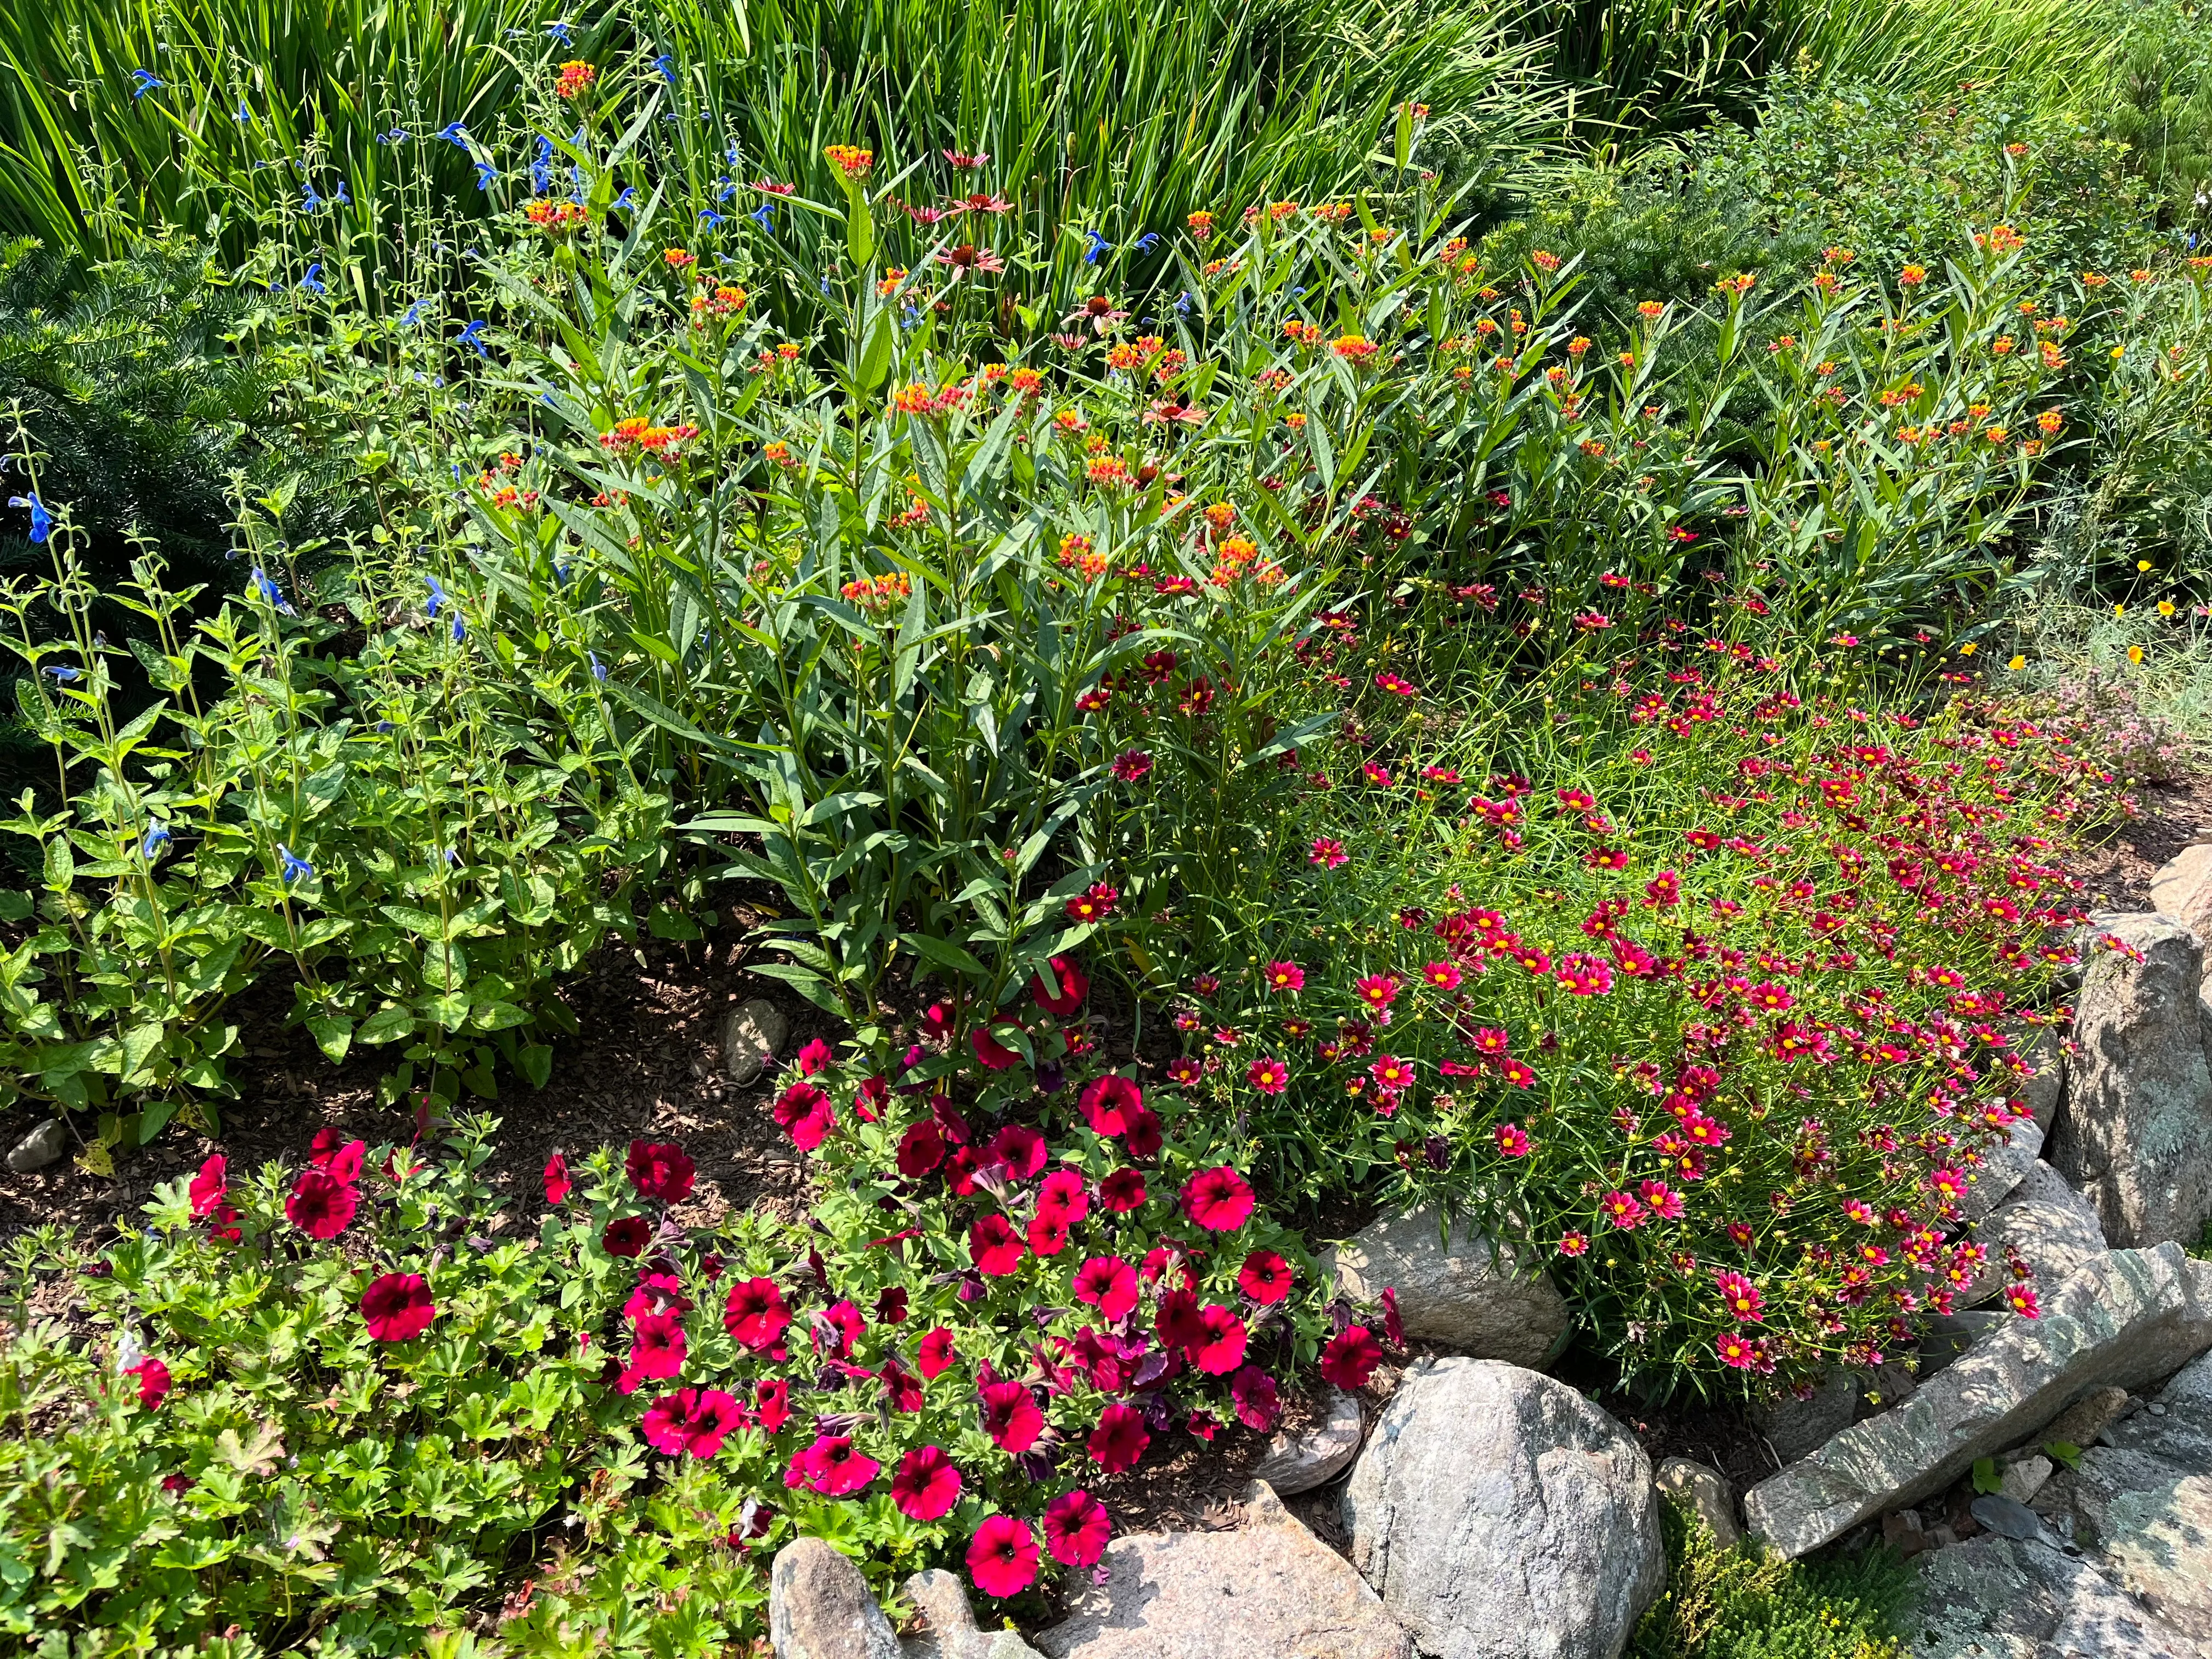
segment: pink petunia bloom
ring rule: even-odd
[[[221,1153],[206,1159],[188,1186],[188,1197],[192,1218],[203,1220],[213,1215],[224,1205],[227,1195],[227,1160]]]
[[[1133,1114],[1143,1109],[1143,1092],[1132,1079],[1116,1073],[1107,1073],[1087,1083],[1079,1099],[1079,1107],[1093,1133],[1109,1139],[1125,1133]]]
[[[1115,1213],[1128,1213],[1142,1206],[1147,1198],[1143,1173],[1133,1168],[1122,1168],[1111,1172],[1100,1182],[1100,1200],[1104,1208]]]
[[[1023,1242],[1006,1217],[994,1212],[979,1218],[969,1229],[969,1245],[971,1258],[979,1272],[988,1277],[1005,1276],[1018,1270],[1024,1251]]]
[[[1109,1473],[1121,1473],[1134,1466],[1148,1447],[1151,1437],[1145,1426],[1141,1412],[1131,1406],[1115,1402],[1106,1407],[1086,1443],[1091,1456]]]
[[[1104,1504],[1080,1487],[1061,1494],[1048,1504],[1042,1518],[1047,1548],[1054,1559],[1070,1567],[1089,1568],[1102,1558],[1111,1534],[1110,1518]]]
[[[1239,1420],[1259,1432],[1271,1432],[1280,1418],[1279,1389],[1273,1377],[1258,1367],[1248,1364],[1235,1373],[1231,1379],[1231,1400]]]
[[[775,1284],[763,1277],[733,1284],[728,1295],[724,1316],[725,1329],[743,1346],[757,1355],[777,1346],[791,1322],[791,1315]]]
[[[1233,1168],[1223,1164],[1195,1172],[1185,1183],[1181,1193],[1182,1206],[1189,1218],[1201,1227],[1212,1231],[1231,1231],[1241,1227],[1252,1213],[1256,1203],[1251,1188]]]
[[[1028,1387],[1016,1380],[986,1383],[979,1389],[983,1430],[1000,1449],[1016,1455],[1030,1450],[1044,1429],[1044,1418]]]
[[[1238,1287],[1256,1304],[1268,1307],[1282,1301],[1291,1290],[1296,1277],[1288,1262],[1274,1251],[1256,1249],[1249,1255],[1238,1274]]]
[[[125,1371],[125,1375],[132,1376],[137,1380],[138,1401],[143,1408],[153,1411],[160,1408],[172,1388],[172,1374],[164,1362],[157,1358],[148,1357]]]
[[[611,1255],[632,1260],[640,1255],[653,1237],[653,1224],[641,1216],[616,1218],[603,1231],[602,1245]]]
[[[1008,1069],[1021,1059],[1019,1052],[1000,1043],[986,1030],[979,1025],[971,1034],[971,1048],[977,1060],[988,1069],[995,1072]]]
[[[635,1191],[642,1197],[672,1204],[687,1199],[694,1187],[696,1170],[692,1159],[676,1144],[633,1140],[629,1145],[625,1170]]]
[[[1077,1012],[1088,994],[1091,981],[1079,966],[1070,957],[1054,956],[1048,960],[1048,973],[1041,973],[1032,981],[1031,995],[1040,1007],[1063,1018]]]
[[[686,1340],[679,1317],[672,1314],[647,1315],[636,1320],[625,1376],[635,1379],[665,1379],[679,1375],[686,1353]]]
[[[797,1063],[802,1076],[811,1077],[832,1067],[835,1063],[834,1051],[825,1041],[818,1037],[809,1041],[800,1050],[797,1057]]]
[[[1219,1304],[1207,1304],[1199,1315],[1205,1330],[1205,1340],[1189,1350],[1194,1365],[1203,1374],[1215,1376],[1229,1376],[1243,1364],[1248,1340],[1245,1324],[1231,1310]]]
[[[836,1125],[836,1115],[827,1093],[811,1082],[802,1082],[790,1085],[778,1095],[772,1109],[775,1122],[787,1132],[799,1151],[812,1151],[820,1146]]]
[[[343,1232],[357,1211],[360,1195],[351,1183],[337,1180],[322,1170],[310,1169],[301,1172],[284,1205],[287,1218],[313,1238],[327,1242]]]
[[[387,1343],[408,1340],[421,1334],[433,1321],[435,1311],[426,1279],[420,1274],[388,1273],[375,1279],[364,1291],[360,1305],[368,1332],[374,1340]]]
[[[1139,1297],[1135,1270],[1118,1256],[1093,1257],[1085,1261],[1074,1275],[1073,1294],[1076,1301],[1097,1307],[1106,1319],[1116,1322],[1134,1310]]]
[[[771,1435],[778,1433],[789,1419],[789,1382],[780,1377],[763,1380],[755,1386],[754,1413],[763,1431]]]
[[[1381,1346],[1364,1326],[1352,1325],[1333,1338],[1321,1356],[1320,1369],[1324,1378],[1336,1386],[1351,1391],[1364,1388],[1383,1357]]]
[[[957,1356],[953,1333],[947,1328],[940,1326],[926,1334],[917,1346],[917,1366],[925,1380],[933,1380],[957,1362]]]
[[[1029,1524],[1012,1516],[999,1514],[986,1517],[971,1539],[965,1558],[972,1582],[986,1595],[1004,1599],[1018,1594],[1036,1581],[1040,1553]]]
[[[1029,1179],[1041,1170],[1049,1152],[1044,1139],[1036,1130],[1021,1123],[1008,1123],[1000,1128],[984,1149],[984,1161],[1001,1166],[1010,1178],[1018,1181]]]
[[[573,1183],[564,1156],[556,1150],[549,1157],[543,1173],[543,1182],[545,1201],[551,1206],[557,1206],[562,1204],[573,1188]]]
[[[785,1476],[787,1486],[801,1486],[826,1497],[848,1497],[865,1489],[880,1470],[880,1463],[858,1453],[848,1436],[819,1436],[811,1446],[794,1455]]]
[[[950,1511],[958,1498],[963,1487],[962,1476],[942,1449],[934,1444],[909,1449],[903,1455],[891,1481],[890,1494],[895,1505],[910,1519],[921,1522],[936,1521]]]

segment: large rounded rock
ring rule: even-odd
[[[2212,1212],[2212,1069],[2208,1069],[2199,1006],[2201,947],[2190,930],[2160,915],[2130,915],[2111,918],[2104,927],[2142,956],[2100,949],[2091,957],[2075,1010],[2076,1053],[2069,1066],[2067,1101],[2045,1155],[2060,1173],[2083,1192],[2100,1213],[2105,1236],[2116,1246],[2137,1249],[2169,1242],[2195,1243]]]
[[[2212,945],[2212,843],[2202,843],[2185,848],[2154,876],[2150,888],[2151,908],[2193,932],[2202,945]]]
[[[1534,1371],[1491,1360],[1450,1358],[1413,1368],[1400,1386],[1354,1468],[1342,1505],[1356,1565],[1431,1659],[1617,1659],[1640,1615],[1664,1587],[1665,1570],[1651,1468],[1643,1451],[1620,1426],[1570,1386]]]
[[[1532,1367],[1542,1364],[1567,1326],[1570,1313],[1562,1297],[1541,1267],[1523,1264],[1507,1249],[1457,1223],[1447,1237],[1439,1211],[1424,1206],[1374,1224],[1322,1257],[1322,1265],[1344,1294],[1358,1303],[1377,1300],[1385,1288],[1394,1289],[1407,1335],[1474,1355]]]
[[[1973,1238],[1989,1250],[1989,1259],[1981,1275],[1957,1297],[1961,1305],[1972,1305],[1996,1297],[2012,1279],[2006,1263],[2006,1247],[2015,1249],[2033,1268],[2043,1285],[2057,1285],[2108,1249],[2097,1212],[2048,1164],[2039,1162],[2009,1196],[1973,1229]]]
[[[915,1606],[920,1628],[900,1643],[903,1659],[1039,1659],[1039,1656],[1012,1629],[982,1630],[978,1626],[962,1582],[950,1572],[933,1568],[910,1577],[903,1587],[908,1600]]]
[[[859,1567],[821,1538],[802,1537],[784,1547],[775,1556],[770,1571],[769,1620],[771,1645],[777,1659],[902,1659],[896,1635],[873,1597]]]
[[[1331,1391],[1319,1420],[1297,1432],[1278,1431],[1253,1474],[1282,1496],[1296,1495],[1328,1483],[1348,1467],[1360,1448],[1364,1424],[1358,1400],[1339,1389]]]

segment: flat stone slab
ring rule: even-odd
[[[1340,1246],[1323,1252],[1320,1266],[1356,1304],[1377,1301],[1386,1288],[1394,1289],[1407,1334],[1475,1356],[1531,1367],[1540,1366],[1567,1326],[1570,1314],[1564,1299],[1540,1265],[1524,1264],[1507,1248],[1455,1224],[1447,1240],[1438,1210],[1426,1206],[1376,1222]]]
[[[1799,1556],[1886,1512],[1942,1491],[1978,1459],[2022,1443],[2075,1400],[2100,1385],[2131,1388],[2172,1371],[2212,1345],[2212,1264],[2191,1261],[2176,1243],[2149,1249],[2113,1251],[2083,1267],[2045,1297],[2041,1319],[2014,1319],[1980,1340],[1897,1407],[1841,1431],[1816,1450],[1749,1491],[1743,1502],[1749,1530],[1787,1557]]]
[[[1417,1659],[1413,1642],[1351,1565],[1290,1516],[1265,1482],[1255,1482],[1244,1496],[1244,1525],[1231,1531],[1133,1534],[1109,1544],[1103,1563],[1110,1574],[1107,1583],[1085,1584],[1071,1596],[1067,1618],[1030,1638],[1047,1659]]]

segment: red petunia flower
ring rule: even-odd
[[[1280,1419],[1279,1389],[1273,1377],[1258,1367],[1248,1364],[1237,1371],[1231,1379],[1231,1401],[1239,1420],[1259,1432],[1270,1432]]]
[[[436,1313],[425,1277],[413,1273],[387,1273],[374,1280],[363,1291],[360,1305],[369,1334],[378,1341],[388,1343],[409,1340],[421,1334],[431,1323]]]
[[[1205,1340],[1190,1348],[1191,1360],[1200,1372],[1212,1376],[1228,1376],[1243,1363],[1248,1338],[1245,1324],[1231,1310],[1219,1304],[1207,1304],[1199,1315],[1206,1333]]]
[[[670,1378],[680,1374],[686,1352],[686,1340],[679,1316],[671,1313],[644,1315],[635,1321],[633,1339],[623,1376],[623,1393],[633,1392],[638,1380]]]
[[[1138,1158],[1150,1158],[1159,1152],[1164,1143],[1163,1126],[1157,1114],[1149,1107],[1139,1107],[1132,1112],[1125,1112],[1124,1145],[1129,1155]]]
[[[938,1168],[944,1159],[946,1149],[943,1133],[934,1120],[923,1120],[909,1126],[903,1133],[896,1152],[896,1163],[901,1175],[916,1179]]]
[[[1054,1559],[1067,1566],[1084,1568],[1093,1566],[1102,1557],[1111,1534],[1110,1516],[1103,1503],[1079,1487],[1061,1494],[1048,1504],[1042,1520],[1047,1548]]]
[[[1090,982],[1086,975],[1072,958],[1056,956],[1050,958],[1048,965],[1050,980],[1042,972],[1032,981],[1032,996],[1041,1008],[1063,1018],[1077,1013],[1088,994]]]
[[[798,1150],[811,1151],[819,1146],[836,1125],[836,1114],[826,1092],[810,1082],[802,1082],[790,1085],[778,1095],[772,1109],[775,1121],[788,1133]]]
[[[562,1204],[574,1186],[565,1158],[557,1150],[549,1157],[543,1173],[543,1181],[545,1200],[550,1205],[557,1206]]]
[[[763,1380],[756,1387],[754,1413],[763,1429],[770,1435],[777,1434],[789,1419],[789,1382],[781,1377]]]
[[[957,1356],[953,1333],[947,1328],[940,1326],[926,1334],[918,1346],[917,1365],[925,1380],[933,1380],[956,1363]]]
[[[168,1368],[161,1359],[149,1357],[123,1373],[137,1379],[139,1404],[146,1410],[158,1410],[172,1388],[172,1377]]]
[[[326,1126],[317,1132],[310,1145],[309,1167],[320,1170],[342,1184],[353,1184],[358,1181],[366,1157],[366,1144],[359,1139],[341,1143],[341,1132],[333,1127]]]
[[[196,1219],[210,1218],[224,1203],[227,1197],[227,1160],[221,1153],[207,1158],[189,1184],[188,1194],[191,1216]]]
[[[834,1051],[825,1041],[817,1037],[809,1041],[799,1052],[795,1060],[803,1077],[811,1077],[832,1067],[835,1063]]]
[[[979,1026],[971,1034],[971,1048],[979,1063],[993,1072],[1008,1069],[1020,1060],[1020,1053],[997,1042],[986,1029]]]
[[[880,1470],[880,1463],[859,1453],[848,1436],[819,1436],[811,1446],[795,1455],[785,1474],[786,1486],[800,1486],[826,1497],[847,1497],[865,1490]]]
[[[695,1183],[696,1171],[693,1160],[675,1143],[653,1143],[634,1139],[629,1145],[625,1170],[635,1191],[643,1198],[674,1204],[690,1196]]]
[[[335,1179],[320,1169],[308,1169],[301,1173],[285,1202],[285,1215],[297,1226],[315,1239],[327,1241],[343,1233],[356,1212],[360,1197],[353,1185]]]
[[[892,1477],[890,1493],[894,1504],[910,1519],[926,1522],[943,1517],[957,1503],[963,1487],[962,1477],[940,1447],[928,1445],[907,1450]]]
[[[1283,1300],[1292,1288],[1295,1274],[1288,1263],[1279,1255],[1267,1249],[1255,1249],[1249,1255],[1238,1274],[1238,1287],[1258,1304],[1269,1307]]]
[[[1085,1087],[1079,1099],[1079,1107],[1094,1133],[1110,1139],[1126,1133],[1132,1115],[1143,1109],[1142,1091],[1132,1079],[1117,1073],[1109,1073],[1093,1079]]]
[[[1148,1446],[1151,1437],[1144,1425],[1142,1413],[1135,1407],[1121,1403],[1108,1404],[1086,1443],[1091,1456],[1109,1473],[1121,1473],[1134,1466]]]
[[[630,1216],[617,1218],[610,1222],[603,1232],[602,1245],[610,1254],[624,1258],[636,1258],[650,1242],[653,1230],[652,1225],[644,1217]]]
[[[1352,1391],[1364,1388],[1383,1358],[1381,1346],[1365,1327],[1352,1325],[1334,1337],[1323,1352],[1319,1366],[1325,1379],[1338,1387]]]
[[[985,1431],[1000,1449],[1017,1455],[1034,1447],[1044,1427],[1044,1417],[1027,1387],[1016,1380],[987,1383],[978,1389],[981,1407],[981,1424]]]
[[[1041,1170],[1049,1152],[1044,1139],[1036,1129],[1019,1123],[1008,1123],[1001,1127],[984,1149],[985,1161],[1002,1166],[1010,1178],[1017,1181],[1026,1180]]]
[[[1086,1260],[1074,1275],[1073,1294],[1077,1301],[1097,1307],[1108,1321],[1118,1321],[1134,1310],[1139,1297],[1136,1271],[1126,1261],[1116,1256],[1102,1256]]]
[[[1195,1172],[1185,1183],[1180,1194],[1184,1212],[1200,1226],[1212,1231],[1231,1231],[1243,1225],[1254,1211],[1255,1200],[1251,1188],[1233,1168],[1224,1164]]]
[[[1100,1200],[1105,1209],[1115,1213],[1128,1213],[1142,1206],[1147,1198],[1143,1172],[1133,1168],[1122,1168],[1111,1172],[1100,1182]]]
[[[1036,1581],[1040,1555],[1035,1538],[1028,1524],[1012,1516],[997,1513],[986,1518],[973,1536],[965,1557],[972,1582],[986,1595],[1001,1598],[1016,1595]]]
[[[1005,1216],[994,1212],[979,1218],[969,1229],[969,1244],[971,1258],[979,1272],[992,1278],[1014,1273],[1019,1267],[1024,1250],[1022,1241]]]
[[[744,1347],[755,1353],[764,1353],[778,1346],[792,1321],[777,1285],[766,1278],[756,1278],[732,1285],[726,1301],[723,1322],[727,1333]]]

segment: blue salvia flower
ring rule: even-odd
[[[1150,254],[1157,246],[1160,240],[1159,234],[1148,232],[1139,237],[1132,246],[1139,254]]]
[[[635,187],[625,187],[614,203],[612,207],[617,210],[626,210],[635,206],[636,199],[636,191]]]
[[[344,180],[341,178],[337,182],[331,196],[329,200],[331,206],[350,204],[350,198],[346,188]]]
[[[304,182],[302,186],[303,197],[302,210],[309,215],[320,212],[325,205],[324,199],[316,192],[311,182]]]
[[[496,169],[489,162],[479,161],[474,163],[477,177],[477,184],[480,191],[489,191],[497,176]]]
[[[595,680],[605,682],[607,678],[607,671],[594,652],[586,651],[591,672]]]
[[[374,730],[380,734],[390,734],[398,729],[395,722],[388,719],[380,719],[375,724]]]
[[[1096,265],[1103,255],[1112,250],[1115,245],[1105,240],[1095,228],[1085,232],[1090,241],[1084,256],[1084,262],[1087,264]]]
[[[564,560],[556,560],[553,567],[557,584],[564,587],[571,579],[572,572],[570,565]]]
[[[173,838],[169,828],[156,818],[150,821],[139,850],[142,857],[149,861],[157,857],[161,848],[171,843]]]
[[[234,117],[234,121],[242,124],[249,123],[252,118],[247,105],[242,100],[235,111]]]
[[[470,149],[470,138],[464,124],[458,119],[450,123],[434,136],[437,138],[446,141],[465,150]]]
[[[536,152],[531,168],[532,194],[544,194],[550,187],[552,170],[551,164],[554,154],[550,140],[541,135],[538,139]]]
[[[671,88],[678,88],[678,81],[672,55],[664,53],[653,60],[653,67],[662,76]]]
[[[440,613],[441,609],[451,603],[450,598],[435,575],[426,576],[428,592],[426,611],[429,617],[435,618]],[[456,465],[455,471],[458,478],[459,469]]]
[[[465,324],[459,337],[459,343],[469,345],[483,358],[489,361],[491,354],[480,336],[487,325],[484,319],[474,319]]]
[[[252,567],[250,579],[258,595],[280,614],[289,616],[296,614],[291,605],[284,598],[278,586],[258,565]]]
[[[381,136],[380,141],[392,144],[408,142],[410,137],[410,133],[404,128],[395,127]]]
[[[564,20],[551,20],[544,25],[547,34],[564,46],[574,46],[570,23]]]
[[[295,881],[312,879],[315,873],[312,866],[307,861],[293,854],[285,844],[278,842],[276,849],[281,862],[283,881],[288,885]]]
[[[321,280],[322,264],[318,261],[310,266],[298,285],[301,289],[319,295],[325,295],[327,291],[325,283]]]
[[[1175,303],[1175,307],[1178,314],[1187,316],[1190,310],[1192,296],[1188,290],[1180,293]]]
[[[163,87],[167,84],[145,68],[137,68],[132,70],[133,87],[131,94],[134,103],[143,98],[147,93]]]
[[[451,636],[454,643],[463,642],[466,637],[466,632],[463,617],[457,607],[451,619]]]
[[[774,228],[775,210],[773,203],[763,201],[759,207],[747,216],[760,225],[764,230],[772,231]]]
[[[722,222],[722,216],[709,210],[702,210],[699,214],[697,222],[700,226],[710,229],[718,228]]]
[[[59,683],[65,684],[73,682],[82,678],[82,671],[76,667],[68,665],[46,666],[44,672]]]
[[[27,507],[30,512],[29,540],[35,544],[44,544],[50,539],[54,524],[53,516],[34,492],[27,496],[10,496],[8,501],[9,506]]]
[[[416,299],[410,307],[401,320],[401,326],[410,328],[419,325],[428,302],[428,299]]]

